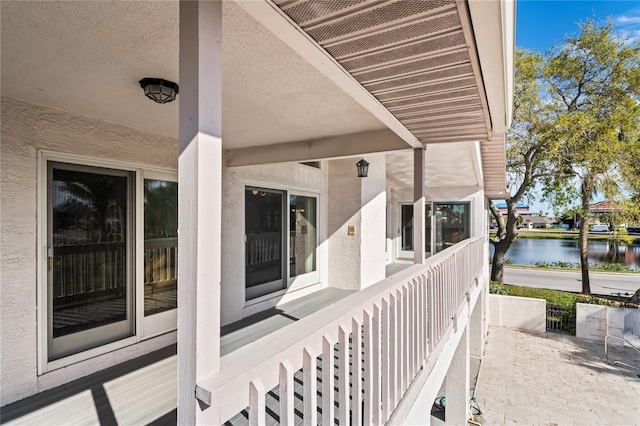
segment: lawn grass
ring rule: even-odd
[[[616,302],[591,296],[562,291],[528,287],[517,286],[506,284],[502,285],[492,282],[490,286],[490,292],[494,294],[498,294],[522,297],[544,299],[548,304],[557,305],[569,308],[575,308],[576,303],[584,303],[611,306],[617,306]]]

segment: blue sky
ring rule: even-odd
[[[640,1],[614,0],[586,1],[575,0],[571,1],[549,0],[544,1],[536,0],[517,0],[516,5],[516,47],[543,52],[549,49],[555,44],[561,43],[565,36],[574,36],[578,34],[578,24],[592,17],[598,20],[612,19],[618,33],[630,39],[640,40]],[[539,200],[530,203],[530,210],[534,212],[542,211],[548,215],[553,215],[553,209]]]

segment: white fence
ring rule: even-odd
[[[462,242],[428,259],[426,264],[412,266],[388,278],[221,358],[219,372],[197,384],[196,397],[209,406],[220,424],[248,407],[250,424],[264,424],[267,413],[266,397],[273,388],[278,395],[277,413],[281,424],[294,424],[294,377],[301,369],[304,386],[301,409],[305,424],[318,424],[319,407],[323,424],[333,424],[336,418],[340,424],[385,424],[433,350],[445,336],[470,287],[481,274],[485,260],[483,238],[477,237]],[[318,405],[318,393],[323,400]],[[320,389],[315,388],[320,380]]]

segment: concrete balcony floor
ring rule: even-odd
[[[620,366],[615,366],[604,362],[604,343],[587,341],[570,336],[548,333],[542,334],[505,328],[491,327],[485,357],[479,374],[476,398],[483,412],[482,419],[478,419],[483,425],[506,425],[517,424],[540,425],[640,425],[640,371]],[[640,367],[640,355],[631,348],[613,348],[610,340],[609,361],[617,360]]]

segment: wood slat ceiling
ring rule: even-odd
[[[472,140],[486,141],[491,129],[490,120],[482,87],[477,86],[481,81],[471,38],[465,3],[457,4],[455,0],[398,0],[382,1],[360,0],[324,1],[310,0],[274,0],[276,5],[332,56],[409,130],[423,143]]]

